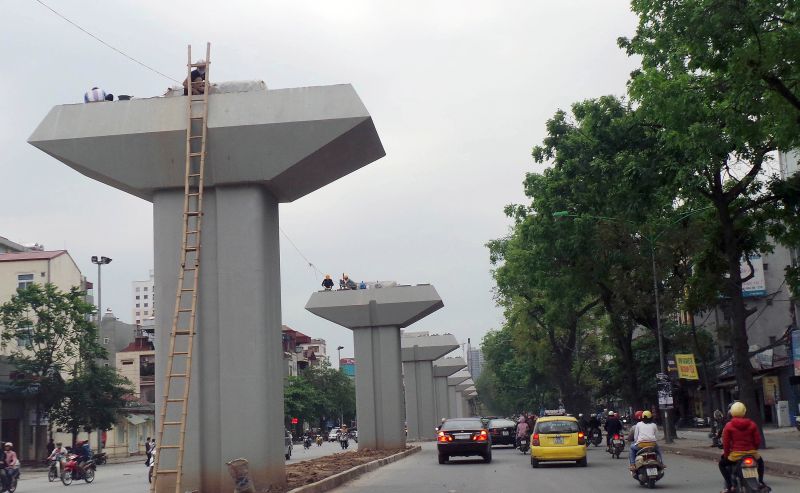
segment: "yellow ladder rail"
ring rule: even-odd
[[[204,175],[206,152],[209,91],[210,42],[206,45],[205,76],[203,81],[194,82],[190,79],[192,70],[201,64],[192,62],[191,46],[188,47],[187,70],[187,119],[182,241],[174,314],[170,335],[169,353],[164,383],[162,406],[159,415],[158,428],[151,493],[156,493],[157,475],[175,476],[175,493],[182,493],[184,451],[192,368],[193,345],[196,328],[203,209]],[[168,465],[174,458],[175,468],[161,468],[162,458]],[[193,89],[203,87],[202,94],[192,95]]]

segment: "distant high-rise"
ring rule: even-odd
[[[477,381],[481,374],[482,368],[484,362],[484,358],[482,352],[480,348],[473,348],[468,345],[467,356],[468,370],[471,375],[473,380]]]
[[[154,271],[149,270],[149,280],[135,281],[132,282],[132,296],[133,300],[132,307],[132,319],[136,325],[142,325],[144,321],[154,318],[155,313],[154,280]]]

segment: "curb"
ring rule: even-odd
[[[677,447],[663,444],[658,445],[664,451],[672,454],[715,461],[719,459],[721,452],[717,451],[688,448]],[[764,460],[765,472],[794,479],[800,478],[800,469],[797,464],[768,460]]]
[[[317,482],[301,486],[291,490],[287,493],[320,493],[328,491],[371,471],[400,460],[421,450],[421,446],[416,445],[405,451],[380,459],[375,460],[358,466],[326,478]]]

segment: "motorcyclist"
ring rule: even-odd
[[[594,433],[601,434],[600,429],[600,421],[596,414],[592,414],[589,419],[589,427],[586,433],[588,441],[590,441]]]
[[[629,442],[633,443],[634,439],[634,430],[635,424],[641,421],[643,412],[642,410],[638,410],[634,413],[633,418],[633,425],[630,429],[626,438]]]
[[[19,461],[16,453],[13,449],[13,442],[6,442],[4,445],[4,471],[3,482],[6,489],[8,488],[12,479],[19,474]]]
[[[608,411],[608,418],[604,426],[604,428],[607,434],[606,440],[607,444],[607,448],[610,452],[611,448],[611,441],[614,434],[621,434],[623,429],[622,423],[613,411]]]
[[[736,463],[746,455],[752,455],[757,459],[758,481],[764,489],[764,462],[757,450],[761,444],[761,438],[759,430],[755,422],[745,417],[747,409],[742,402],[736,401],[730,406],[729,413],[731,418],[725,426],[722,433],[723,453],[719,461],[719,469],[724,479],[726,489],[721,493],[733,492],[731,473]]]
[[[578,417],[579,426],[581,430],[585,433],[587,433],[588,432],[589,422],[587,418],[581,413]]]
[[[516,432],[516,444],[518,448],[522,439],[526,438],[530,432],[529,425],[525,416],[524,415],[519,418],[517,425]]]
[[[85,473],[85,466],[88,461],[92,459],[92,450],[88,440],[84,440],[75,452],[77,455],[77,464],[81,471]]]
[[[55,461],[57,470],[59,475],[64,462],[66,459],[68,452],[61,442],[56,442],[54,447],[47,459],[49,461]]]
[[[660,463],[665,468],[662,455],[657,443],[657,425],[652,422],[652,413],[648,410],[642,411],[642,420],[634,426],[633,433],[633,443],[630,448],[629,457],[631,471],[635,471],[635,461],[637,453],[641,447],[639,445],[642,443],[652,443]]]

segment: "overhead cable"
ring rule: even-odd
[[[132,61],[153,72],[167,79],[179,84],[182,82],[175,79],[138,60],[106,42],[82,27],[65,16],[40,0],[35,0],[41,5],[49,10],[59,17],[102,44],[125,57]]]

